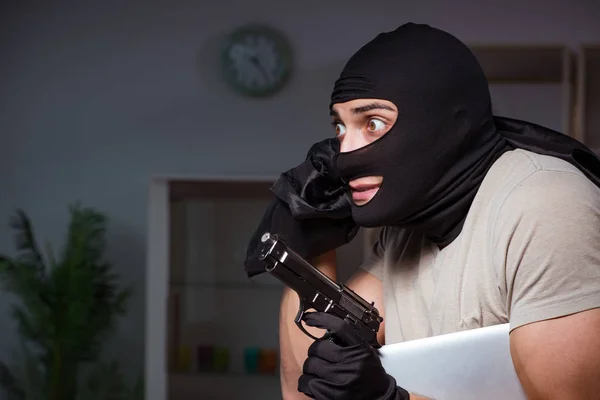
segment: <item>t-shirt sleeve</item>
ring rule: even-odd
[[[388,228],[384,227],[379,229],[371,246],[368,247],[362,263],[360,264],[359,268],[371,274],[380,280],[383,278],[384,254],[387,232]]]
[[[535,172],[514,188],[502,206],[495,228],[496,240],[491,241],[498,246],[493,252],[500,279],[499,287],[505,292],[511,330],[523,325],[543,320],[555,318],[600,307],[600,190],[583,176],[576,173],[539,170]]]

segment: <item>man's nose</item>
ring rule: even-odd
[[[340,151],[341,153],[354,151],[368,144],[364,137],[360,131],[348,131],[343,137],[340,143]]]

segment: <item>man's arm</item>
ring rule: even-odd
[[[302,373],[302,368],[307,356],[308,348],[313,341],[298,328],[294,322],[294,318],[298,310],[299,300],[295,292],[285,287],[280,308],[279,330],[280,334],[280,366],[282,393],[285,400],[307,399],[308,397],[298,391],[298,380]],[[383,318],[382,287],[381,281],[363,270],[358,270],[346,285],[368,301],[373,301]],[[335,250],[325,254],[314,261],[313,265],[332,279],[336,280],[336,265]],[[384,343],[384,321],[379,328],[378,339],[380,343]],[[307,331],[316,336],[322,336],[323,332],[316,328],[306,327]]]
[[[496,256],[496,265],[506,264],[505,287],[511,327],[510,348],[516,372],[528,397],[532,399],[570,399],[600,399],[600,228],[600,191],[582,176],[574,173],[557,173],[550,171],[538,171],[521,183],[507,199],[504,209],[504,221],[499,222],[496,234],[499,239]]]
[[[540,399],[547,400],[560,399],[579,400],[600,398],[600,309],[594,309],[563,317],[529,324],[515,329],[510,336],[510,349],[517,374],[529,399],[535,400]]]

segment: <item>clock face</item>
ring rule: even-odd
[[[225,79],[236,91],[245,95],[254,96],[266,96],[274,93],[283,87],[290,75],[292,66],[292,53],[290,45],[282,35],[271,28],[258,26],[248,26],[240,29],[232,33],[226,40],[222,55],[222,67]]]

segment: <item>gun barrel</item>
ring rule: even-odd
[[[301,278],[331,299],[335,301],[339,300],[343,291],[343,287],[331,279],[326,275],[314,267],[292,250],[275,235],[266,232],[261,239],[263,246],[259,257],[264,260],[270,257],[274,258],[272,263],[266,267],[267,272],[272,272],[282,264],[287,266],[292,270]]]

